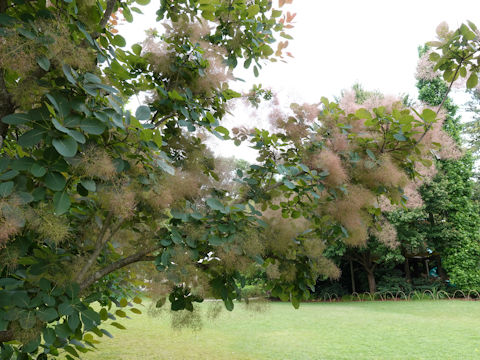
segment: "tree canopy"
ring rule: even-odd
[[[270,116],[273,130],[237,128],[230,131],[221,125],[231,100],[243,95],[230,88],[234,69],[240,64],[257,74],[266,61],[281,58],[287,44],[287,31],[294,16],[279,9],[288,1],[281,1],[277,9],[267,0],[163,0],[156,16],[166,27],[163,33],[152,31],[145,41],[129,48],[114,26],[119,15],[131,22],[147,1],[42,1],[0,0],[0,328],[1,358],[40,359],[63,354],[69,359],[92,348],[96,336],[110,335],[101,325],[109,324],[123,329],[117,318],[141,311],[133,305],[142,301],[132,295],[139,284],[150,287],[160,308],[168,299],[172,310],[193,310],[193,304],[207,297],[221,298],[230,311],[240,297],[244,270],[253,263],[265,268],[271,293],[298,306],[320,276],[336,278],[340,270],[322,253],[327,243],[338,242],[351,246],[363,246],[371,233],[382,234],[382,205],[406,206],[418,187],[417,179],[432,165],[432,153],[451,141],[443,130],[441,107],[410,109],[397,99],[375,98],[360,105],[347,96],[338,103],[324,98],[317,104],[292,104],[289,111],[275,105]],[[478,36],[472,23],[454,32],[439,28],[441,54],[430,55],[448,82],[468,75],[467,86],[476,86]],[[257,164],[235,170],[216,160],[205,144],[205,133],[238,143],[247,142],[258,151]],[[144,103],[132,113],[126,109],[129,98],[138,94],[146,94]],[[257,86],[249,96],[256,101],[265,93]],[[144,267],[136,273],[131,266]]]

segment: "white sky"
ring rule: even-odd
[[[480,26],[480,2],[471,0],[415,0],[392,1],[384,0],[293,0],[293,4],[284,6],[283,10],[297,13],[294,26],[289,32],[295,39],[290,41],[287,50],[293,54],[294,58],[286,58],[288,62],[267,63],[262,70],[259,77],[255,78],[251,72],[240,71],[234,74],[246,80],[246,84],[234,83],[230,87],[250,88],[254,83],[260,83],[265,87],[269,87],[279,94],[280,100],[291,102],[318,102],[322,96],[333,97],[356,82],[361,83],[366,90],[378,90],[383,93],[396,95],[407,93],[417,97],[414,74],[418,57],[417,46],[435,39],[435,29],[440,22],[446,21],[453,29],[468,19]],[[153,0],[151,4],[143,8],[145,16],[134,13],[134,23],[119,26],[120,34],[126,38],[129,45],[144,39],[144,30],[155,27],[155,12],[158,8],[158,2]],[[252,158],[252,153],[240,155],[237,147],[221,146],[222,155]],[[248,113],[239,109],[236,115],[240,123]],[[278,0],[274,0],[274,7],[278,4]]]

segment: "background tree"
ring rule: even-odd
[[[148,261],[158,272],[154,284],[159,308],[168,300],[172,310],[193,310],[193,304],[208,296],[221,299],[230,311],[234,306],[233,299],[241,299],[242,272],[255,262],[265,267],[272,293],[297,307],[319,276],[338,277],[339,269],[322,254],[326,243],[339,241],[356,246],[366,244],[370,228],[380,230],[382,218],[378,197],[399,205],[407,201],[403,190],[418,173],[416,165],[431,156],[429,149],[437,149],[447,139],[440,130],[428,136],[438,114],[428,108],[416,113],[398,102],[361,107],[353,103],[340,105],[325,99],[318,105],[292,105],[292,113],[272,115],[276,131],[236,129],[235,141],[249,140],[259,152],[259,163],[237,172],[238,188],[225,187],[215,169],[215,160],[204,144],[204,131],[229,140],[230,132],[219,124],[230,100],[241,95],[229,88],[228,80],[240,59],[257,74],[263,59],[280,55],[287,43],[279,42],[276,52],[272,47],[276,35],[290,37],[282,31],[293,15],[284,15],[267,0],[243,1],[162,1],[157,13],[159,20],[165,19],[165,33],[151,32],[145,42],[124,50],[125,40],[114,31],[111,15],[121,9],[126,21],[132,21],[133,2],[102,1],[93,3],[0,0],[0,75],[1,116],[0,183],[1,210],[0,343],[3,358],[39,358],[63,354],[70,359],[94,345],[96,337],[109,333],[100,326],[106,323],[123,328],[115,319],[141,311],[129,305],[127,298],[139,303],[130,290],[136,278],[125,266]],[[147,91],[147,101],[132,114],[124,108],[130,96]]]
[[[423,222],[423,228],[418,230],[425,234],[426,243],[431,249],[440,253],[441,262],[437,264],[441,276],[445,281],[444,267],[450,277],[452,283],[460,289],[478,289],[479,285],[480,266],[479,260],[480,250],[478,206],[473,199],[474,182],[473,177],[473,157],[469,152],[456,159],[446,160],[436,160],[437,173],[431,182],[424,185],[420,191],[424,202],[427,222]],[[460,135],[462,128],[460,118],[456,114],[458,108],[447,95],[448,91],[448,84],[437,74],[433,73],[430,77],[420,78],[417,84],[419,91],[419,100],[433,106],[439,106],[442,102],[447,115],[443,126],[446,132],[461,146],[461,139]],[[426,47],[420,50],[420,56],[430,56]]]

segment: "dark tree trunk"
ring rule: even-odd
[[[376,291],[376,282],[373,269],[368,269],[367,272],[367,276],[368,280],[369,290],[370,294],[374,294]]]
[[[410,266],[409,261],[407,257],[405,257],[404,267],[405,273],[405,278],[408,283],[411,283],[412,281],[411,277]]]
[[[352,260],[348,261],[350,262],[350,269],[351,279],[352,289],[352,293],[356,292],[355,279],[354,277],[353,264]]]

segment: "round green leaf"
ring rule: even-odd
[[[52,321],[58,317],[57,311],[53,308],[46,308],[38,311],[37,316],[39,319],[45,322],[50,322]]]
[[[63,190],[66,184],[66,180],[64,176],[60,173],[56,172],[48,172],[45,177],[44,182],[45,180],[45,185],[50,189],[54,191],[59,191]]]
[[[47,133],[47,130],[38,128],[35,128],[31,130],[22,135],[18,140],[18,144],[23,147],[27,147],[25,148],[31,147],[39,143]]]
[[[115,35],[112,41],[112,44],[120,47],[124,47],[126,44],[126,40],[120,35]]]
[[[106,127],[102,122],[94,118],[86,118],[88,119],[83,119],[80,124],[80,128],[84,131],[89,134],[96,135],[100,135],[105,131]]]
[[[78,149],[78,145],[76,141],[71,137],[67,137],[58,139],[54,139],[53,138],[52,143],[55,148],[62,156],[67,157],[72,157],[76,154]]]
[[[478,82],[478,78],[476,74],[474,73],[472,73],[468,79],[466,84],[468,89],[471,89],[477,86]]]
[[[89,191],[94,192],[96,191],[96,185],[95,181],[87,179],[83,179],[82,181],[81,179],[81,183],[84,188]]]
[[[43,331],[43,337],[46,344],[47,345],[51,345],[56,340],[56,336],[55,331],[51,328],[45,328]]]
[[[46,168],[38,164],[33,164],[31,168],[30,167],[30,172],[36,177],[41,177],[45,175],[47,171]]]
[[[138,120],[148,120],[150,117],[150,113],[151,115],[150,109],[148,106],[142,105],[143,106],[139,106],[136,111],[135,116],[137,119]]]
[[[0,184],[0,197],[5,197],[9,196],[12,192],[13,190],[14,184],[12,181],[8,181]]]
[[[132,51],[133,51],[135,55],[140,55],[142,50],[142,46],[138,44],[134,44],[133,46],[132,44]]]

